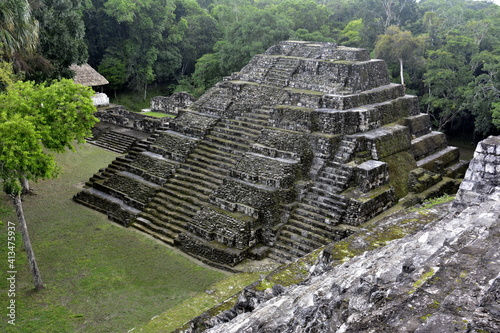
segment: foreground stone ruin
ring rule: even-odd
[[[76,201],[108,214],[109,218],[126,226],[135,227],[208,263],[225,267],[233,266],[246,258],[259,259],[267,257],[286,264],[323,245],[342,239],[356,232],[361,224],[392,206],[404,196],[409,204],[426,197],[455,192],[467,165],[459,160],[458,148],[448,146],[444,134],[432,131],[429,116],[419,113],[417,97],[406,95],[403,85],[390,83],[385,63],[381,60],[371,60],[367,50],[341,47],[332,44],[287,41],[273,46],[263,54],[255,56],[242,70],[226,78],[184,109],[176,110],[177,117],[155,131],[149,139],[135,143],[126,156],[120,156],[110,165],[93,176],[75,197]]]
[[[371,251],[363,252],[349,260],[338,257],[339,248],[331,244],[316,254],[312,253],[303,258],[302,266],[295,264],[286,265],[271,273],[266,278],[247,287],[238,294],[190,321],[174,332],[192,333],[203,332],[217,333],[248,332],[284,333],[289,332],[475,332],[500,332],[500,244],[500,137],[489,137],[478,145],[473,159],[454,201],[429,208],[412,209],[388,217],[378,222],[377,228],[393,230],[430,217],[424,228],[420,227],[406,236],[401,236]],[[306,270],[301,282],[284,286],[272,282],[277,276],[294,271],[297,275]],[[363,241],[356,235],[349,238],[351,247]]]

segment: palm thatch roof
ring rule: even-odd
[[[75,75],[73,79],[75,83],[81,84],[85,86],[96,86],[105,85],[109,83],[106,79],[89,65],[88,64],[78,65],[74,64],[70,66],[70,69],[74,71]]]

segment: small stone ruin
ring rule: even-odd
[[[385,61],[370,58],[367,50],[343,47],[328,43],[286,41],[273,46],[263,54],[257,55],[240,71],[225,78],[197,100],[177,111],[177,116],[147,139],[137,142],[128,152],[94,175],[74,200],[107,214],[111,220],[139,229],[208,263],[228,268],[247,258],[256,259],[267,257],[283,263],[296,259],[323,245],[342,239],[356,232],[361,224],[387,209],[403,198],[409,202],[456,191],[468,164],[459,160],[458,148],[448,146],[444,134],[431,130],[429,115],[419,113],[418,97],[406,95],[403,85],[390,83]]]

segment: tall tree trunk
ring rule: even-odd
[[[41,276],[35,257],[33,249],[31,244],[24,214],[22,205],[21,196],[18,194],[12,195],[12,197],[19,223],[19,227],[22,237],[25,249],[27,254],[29,265],[33,275],[35,288],[38,291],[44,288],[43,283]]]
[[[31,187],[30,189],[29,181],[25,178],[27,177],[21,177],[20,180],[22,187],[22,194],[29,194],[31,191]]]
[[[404,81],[403,64],[403,59],[401,58],[399,58],[400,68],[400,73],[401,83],[404,87],[405,82],[404,84]]]

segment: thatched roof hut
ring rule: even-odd
[[[89,65],[88,64],[78,65],[73,64],[69,68],[75,72],[73,80],[77,83],[81,84],[85,86],[92,86],[90,87],[105,85],[109,83],[106,79]]]

